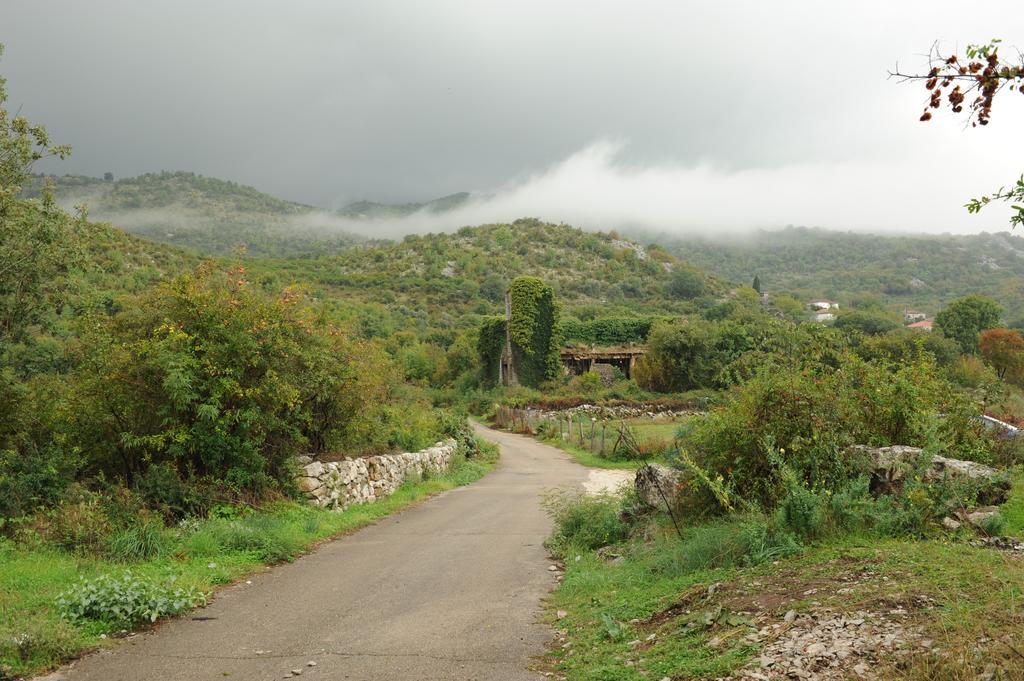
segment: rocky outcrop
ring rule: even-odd
[[[1006,500],[1010,487],[1009,477],[996,469],[974,462],[949,458],[936,455],[931,458],[930,462],[923,472],[925,481],[940,481],[963,482],[978,485],[978,502],[984,504],[999,504]],[[871,469],[872,478],[871,487],[874,493],[888,493],[900,490],[904,485],[907,475],[924,460],[922,450],[916,447],[898,446],[875,448],[864,446],[854,446],[850,451],[853,455],[865,457]]]
[[[409,477],[421,477],[424,473],[434,474],[446,471],[451,464],[457,448],[455,440],[451,439],[418,452],[345,459],[340,461],[322,462],[307,456],[297,457],[299,473],[295,479],[296,485],[312,505],[340,510],[355,504],[370,503],[390,495]]]
[[[635,489],[640,500],[653,507],[665,510],[667,505],[673,508],[678,507],[681,490],[686,477],[681,471],[658,464],[646,464],[637,470],[635,478]]]

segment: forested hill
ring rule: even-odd
[[[687,312],[698,305],[713,305],[733,288],[716,278],[706,278],[658,246],[644,247],[613,234],[591,232],[532,219],[520,219],[511,224],[497,224],[463,228],[454,233],[406,236],[401,242],[350,249],[330,257],[281,261],[255,261],[250,265],[265,278],[265,286],[286,285],[292,282],[309,282],[319,294],[344,304],[361,303],[366,315],[388,328],[451,329],[472,326],[480,315],[503,313],[503,294],[510,280],[519,275],[539,276],[554,287],[569,316],[627,315]]]
[[[276,198],[245,185],[186,172],[160,172],[115,181],[83,176],[36,177],[26,195],[37,195],[45,178],[54,182],[57,201],[68,209],[79,204],[87,205],[92,219],[108,221],[124,230],[150,239],[188,248],[212,255],[236,254],[242,246],[248,255],[274,257],[319,254],[347,247],[365,239],[330,223],[335,214],[309,206]]]
[[[761,231],[729,242],[699,238],[657,237],[672,253],[721,277],[749,283],[756,274],[766,292],[791,292],[800,300],[823,296],[847,304],[873,296],[892,308],[914,307],[933,315],[949,300],[974,293],[991,297],[1004,307],[1009,322],[1024,319],[1024,238],[1008,233],[968,235],[925,235],[885,236],[802,228],[789,228],[778,231]]]

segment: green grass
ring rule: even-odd
[[[358,529],[427,497],[477,480],[493,467],[493,461],[465,461],[449,471],[420,482],[407,482],[389,497],[373,504],[350,507],[342,512],[332,512],[292,502],[281,503],[263,511],[237,520],[211,519],[200,521],[194,528],[169,530],[158,554],[143,560],[123,561],[75,555],[52,548],[21,549],[8,542],[0,542],[0,674],[29,675],[43,671],[84,650],[111,642],[102,636],[114,633],[109,625],[95,621],[76,627],[61,620],[54,604],[57,597],[81,578],[91,579],[104,574],[121,575],[127,568],[140,577],[161,580],[175,579],[179,585],[196,587],[206,592],[252,573],[267,564],[291,559],[322,540]]]
[[[875,667],[881,679],[974,679],[989,662],[1001,666],[1014,679],[1021,662],[1014,651],[1024,649],[1024,559],[1011,553],[946,541],[848,539],[807,548],[795,555],[744,568],[740,562],[708,560],[708,542],[664,538],[612,548],[623,557],[612,562],[591,551],[570,552],[565,556],[566,576],[547,604],[551,619],[566,643],[552,648],[545,660],[550,669],[572,680],[602,681],[670,678],[674,680],[722,677],[750,662],[759,650],[743,637],[752,630],[735,612],[751,612],[752,621],[780,623],[785,610],[820,608],[887,613],[894,607],[908,607],[912,623],[923,627],[922,636],[951,654],[938,657],[921,652],[910,655],[899,669],[888,660]],[[560,620],[554,614],[561,609],[568,614]],[[913,604],[932,602],[928,608]],[[707,588],[718,585],[711,596]]]
[[[628,460],[612,460],[601,456],[567,441],[556,438],[538,438],[543,442],[558,448],[571,455],[576,461],[582,465],[595,468],[610,469],[634,470],[640,467],[644,462]]]
[[[1024,467],[1017,467],[1012,474],[1012,486],[1009,498],[1001,507],[1000,511],[1006,522],[1005,534],[1016,537],[1024,537]]]

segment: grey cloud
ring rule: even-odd
[[[632,222],[690,230],[709,224],[731,229],[803,222],[847,228],[976,229],[994,225],[960,215],[963,199],[1017,176],[1021,150],[1006,143],[1019,138],[1020,103],[1006,100],[988,130],[965,131],[957,120],[916,123],[920,91],[885,80],[885,72],[896,60],[915,68],[933,40],[983,41],[998,34],[1013,42],[1003,27],[1024,24],[1024,8],[1004,0],[972,15],[956,2],[849,3],[793,2],[345,2],[176,2],[6,0],[0,7],[0,41],[8,45],[0,70],[8,78],[13,104],[49,127],[55,138],[75,145],[73,159],[46,171],[126,175],[162,169],[183,169],[251,184],[276,195],[328,208],[356,199],[410,202],[463,190],[494,196],[447,217],[468,222],[523,214],[602,226]],[[622,142],[614,155],[601,144]],[[590,178],[572,170],[588,163]]]

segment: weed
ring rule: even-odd
[[[565,555],[572,550],[589,550],[623,541],[627,536],[627,528],[621,517],[621,500],[616,496],[608,494],[590,495],[564,490],[559,490],[548,495],[544,501],[545,507],[554,520],[555,530],[544,546],[557,555]]]
[[[136,526],[118,532],[112,536],[109,542],[109,552],[113,559],[124,562],[134,562],[149,559],[164,554],[167,548],[166,533],[165,529],[159,522],[148,520]]]
[[[70,622],[77,623],[90,620],[118,626],[130,626],[147,621],[152,622],[161,617],[172,616],[206,601],[205,595],[195,588],[177,586],[173,577],[164,582],[138,577],[129,571],[118,577],[104,575],[92,580],[83,579],[75,586],[61,594],[57,600],[57,607],[62,617]]]

